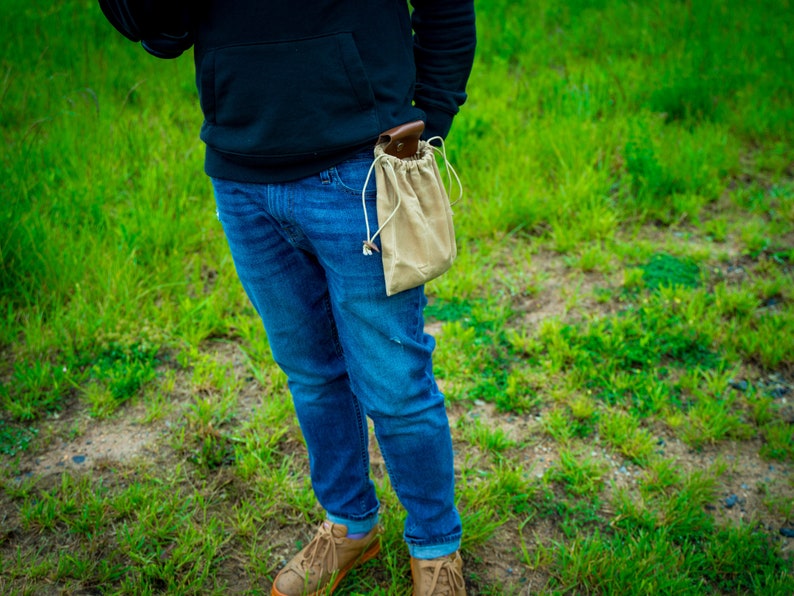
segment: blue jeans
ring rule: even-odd
[[[427,559],[449,554],[460,548],[461,522],[454,501],[453,451],[444,399],[434,379],[431,358],[435,340],[424,332],[423,309],[427,301],[422,287],[387,297],[380,255],[364,256],[361,243],[366,237],[361,191],[373,155],[361,155],[311,177],[287,183],[262,184],[213,179],[217,208],[240,280],[264,324],[275,361],[285,371],[299,422],[308,448],[313,489],[329,520],[347,525],[350,533],[369,531],[378,521],[379,504],[369,473],[367,416],[371,419],[393,488],[407,513],[404,536],[412,556]],[[377,222],[373,175],[365,198],[370,223]]]

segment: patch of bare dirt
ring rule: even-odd
[[[126,463],[137,457],[149,455],[148,451],[156,442],[168,433],[164,425],[150,424],[142,424],[135,421],[143,415],[141,407],[134,407],[124,411],[124,415],[104,420],[85,418],[78,423],[79,414],[72,413],[64,416],[63,427],[52,434],[52,438],[45,447],[31,453],[24,453],[20,459],[20,473],[26,476],[44,477],[69,471],[73,472],[87,472],[99,467],[104,467],[115,462]],[[57,420],[51,420],[49,426],[59,426]],[[73,426],[71,431],[65,430],[74,424],[79,424],[79,429]]]
[[[618,311],[622,306],[617,300],[598,300],[598,292],[614,290],[622,286],[622,273],[583,272],[566,264],[565,257],[552,251],[538,251],[532,255],[531,262],[523,265],[522,275],[527,276],[534,281],[534,290],[515,297],[513,308],[522,315],[520,326],[524,329],[532,330],[545,320],[553,318],[577,319],[598,314],[603,316]]]
[[[521,527],[522,521],[511,519],[504,524],[490,537],[486,546],[476,548],[466,554],[465,561],[468,580],[467,589],[469,593],[475,594],[483,592],[491,593],[494,586],[500,586],[500,594],[507,596],[525,596],[540,593],[551,577],[539,567],[533,568],[523,562],[524,557],[523,548],[529,557],[535,556],[539,545],[548,546],[554,540],[559,538],[559,533],[550,522],[544,521]]]

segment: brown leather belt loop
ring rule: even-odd
[[[382,133],[379,137],[377,143],[387,143],[384,148],[384,152],[395,157],[402,158],[407,158],[413,156],[417,151],[420,138],[425,129],[424,121],[418,120],[397,126]]]

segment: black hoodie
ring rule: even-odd
[[[426,120],[426,136],[445,136],[460,105],[466,100],[465,87],[472,64],[475,45],[473,0],[412,0],[412,13],[406,0],[302,0],[282,1],[244,0],[211,0],[195,17],[195,51],[196,79],[204,121],[200,136],[207,146],[205,169],[210,176],[249,182],[280,182],[307,176],[325,169],[374,144],[380,132],[411,120]]]

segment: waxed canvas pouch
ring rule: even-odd
[[[364,243],[364,254],[371,254],[379,249],[372,241],[379,235],[387,295],[391,295],[423,284],[445,273],[451,266],[457,255],[451,204],[436,159],[437,153],[443,157],[450,183],[453,175],[460,185],[457,175],[447,161],[445,149],[436,147],[427,141],[418,141],[415,153],[405,157],[398,157],[387,152],[389,141],[385,140],[376,145],[370,174],[374,171],[377,189],[378,231],[370,236],[370,227],[367,221],[367,239]]]

